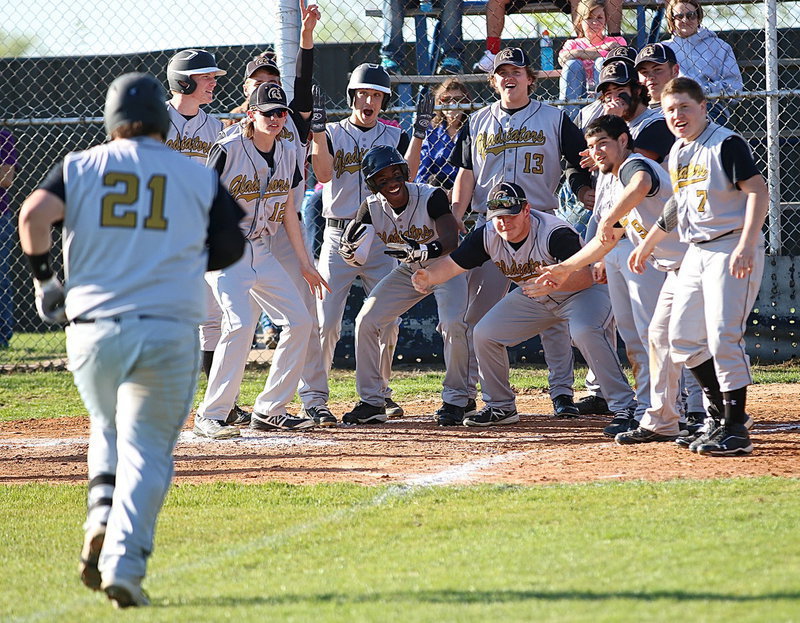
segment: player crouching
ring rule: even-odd
[[[485,407],[475,415],[464,418],[465,426],[487,426],[519,422],[514,393],[509,382],[509,364],[506,348],[524,341],[563,320],[567,321],[574,342],[597,375],[602,392],[615,412],[631,409],[634,403],[633,393],[623,373],[613,345],[606,336],[605,327],[611,318],[611,306],[606,289],[595,285],[588,268],[581,269],[568,278],[557,291],[548,290],[532,282],[542,267],[565,260],[581,249],[580,237],[568,223],[554,216],[532,209],[522,189],[514,183],[504,182],[496,185],[489,194],[486,224],[473,230],[448,258],[415,272],[412,279],[415,288],[422,293],[490,260],[510,279],[521,285],[500,300],[474,327],[474,344]]]
[[[339,253],[348,264],[357,266],[366,257],[371,244],[385,244],[384,253],[400,260],[400,264],[384,277],[371,292],[356,319],[355,337],[356,359],[356,385],[360,400],[351,411],[343,416],[343,422],[353,424],[383,423],[387,420],[382,393],[384,382],[380,373],[380,335],[384,329],[428,294],[416,291],[411,281],[414,269],[429,266],[434,259],[447,254],[457,247],[458,225],[451,211],[447,195],[441,188],[408,182],[408,165],[396,148],[378,145],[367,152],[362,160],[362,170],[367,186],[373,193],[362,203],[355,218],[344,231]],[[443,404],[436,414],[438,422],[443,425],[461,423],[465,414],[474,412],[475,404],[469,398],[467,390],[469,355],[464,317],[467,303],[467,285],[464,275],[434,289],[440,320],[437,329],[443,336],[446,371],[443,383]]]

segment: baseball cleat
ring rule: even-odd
[[[360,400],[350,412],[344,414],[342,421],[346,424],[376,424],[385,423],[388,419],[385,406],[375,406]]]
[[[465,408],[447,402],[443,402],[441,406],[436,412],[434,418],[439,426],[459,426],[463,424],[465,413]]]
[[[307,417],[312,418],[316,425],[323,427],[333,427],[337,425],[337,420],[326,405],[321,405],[317,406],[309,407],[303,409],[303,413]]]
[[[316,425],[314,420],[310,417],[306,417],[294,416],[287,413],[270,416],[258,413],[254,411],[251,418],[250,428],[254,430],[270,431],[279,430],[285,430],[289,431],[300,430],[304,430],[312,428]]]
[[[574,404],[577,408],[580,415],[587,415],[591,414],[602,415],[613,415],[609,408],[605,399],[599,396],[589,394]]]
[[[521,420],[516,409],[505,410],[497,408],[491,407],[487,405],[474,415],[470,416],[464,418],[463,425],[470,427],[485,427],[497,425],[505,425],[517,423]]]
[[[100,590],[101,586],[101,577],[98,567],[98,563],[106,532],[106,525],[100,525],[86,531],[80,558],[79,571],[81,580],[84,585],[94,591]]]
[[[558,395],[552,399],[555,417],[570,418],[578,417],[579,411],[571,396],[567,395]]]
[[[645,428],[637,427],[635,429],[620,433],[615,436],[615,442],[619,445],[630,445],[642,443],[674,441],[678,437],[675,435],[666,435],[660,434]]]
[[[403,408],[397,403],[390,398],[385,398],[385,413],[389,419],[401,418],[404,414]]]
[[[231,425],[249,425],[251,418],[251,414],[245,411],[236,403],[226,419],[226,424]]]
[[[193,431],[196,436],[217,440],[222,440],[234,438],[241,436],[239,429],[230,425],[223,421],[204,417],[196,415]]]
[[[696,453],[700,455],[713,456],[734,456],[750,454],[753,450],[753,446],[749,436],[748,430],[742,425],[722,425],[715,430],[711,435],[696,447]]]
[[[616,413],[610,424],[603,429],[603,434],[614,439],[618,434],[630,431],[638,427],[638,423],[634,417],[633,408],[628,409],[624,409]]]
[[[131,607],[150,606],[150,600],[140,585],[120,580],[115,580],[103,585],[102,588],[115,608],[120,609]]]

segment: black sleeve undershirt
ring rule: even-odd
[[[450,254],[450,258],[460,267],[466,270],[478,267],[487,261],[491,259],[484,246],[484,235],[485,225],[472,230],[469,234],[467,234],[456,250]]]
[[[404,155],[410,143],[410,137],[404,130],[400,136],[397,146],[397,150],[399,151],[401,155]]]
[[[722,166],[730,182],[738,188],[740,183],[760,174],[748,145],[741,136],[731,136],[724,140],[721,147],[721,156]]]
[[[591,187],[591,173],[580,166],[581,157],[579,153],[587,148],[586,140],[582,132],[570,119],[566,114],[562,114],[560,145],[561,152],[567,163],[565,170],[565,179],[571,190],[576,194],[582,187]]]
[[[636,138],[633,144],[634,149],[639,149],[658,154],[657,162],[661,163],[668,154],[676,137],[669,130],[665,120],[658,119],[643,129]]]
[[[440,217],[448,214],[452,214],[451,207],[444,190],[438,187],[431,195],[428,200],[427,207],[427,212],[430,218],[435,221]]]
[[[650,187],[647,194],[648,197],[653,196],[659,192],[660,188],[660,184],[659,179],[648,162],[640,158],[634,158],[629,162],[624,164],[619,173],[619,178],[623,185],[627,186],[636,172],[642,171],[649,176],[650,182]]]
[[[39,187],[39,189],[45,190],[59,197],[64,203],[66,198],[65,186],[63,174],[63,159],[51,169],[44,180]]]
[[[312,112],[312,97],[311,93],[313,69],[314,57],[314,50],[299,48],[296,61],[296,76],[294,82],[294,92],[292,101],[289,103],[289,107],[296,112]]]
[[[206,167],[215,170],[220,177],[223,173],[227,158],[227,153],[222,147],[215,143],[211,148],[206,162]]]
[[[581,245],[580,237],[575,231],[568,227],[559,227],[552,232],[548,241],[548,249],[551,255],[560,261],[564,261],[576,253],[582,248]]]
[[[218,180],[216,194],[209,212],[209,223],[207,231],[207,243],[208,249],[207,270],[218,270],[231,264],[241,257],[244,248],[245,240],[239,228],[239,222],[244,215],[244,212]]]
[[[371,214],[367,202],[363,201],[359,207],[354,220],[358,223],[368,224],[372,225]]]
[[[471,144],[472,142],[469,130],[469,117],[464,122],[457,136],[455,145],[452,151],[448,162],[455,167],[472,170],[473,166],[471,158]]]

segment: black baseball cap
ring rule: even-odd
[[[275,110],[290,110],[287,104],[286,94],[281,87],[275,84],[267,83],[263,83],[256,88],[251,95],[248,102],[248,108],[252,110],[257,110],[263,112],[267,112]]]
[[[280,70],[273,56],[259,56],[247,63],[244,79],[246,80],[252,77],[253,74],[258,70],[263,68],[279,76],[280,76]]]
[[[520,213],[527,202],[524,190],[517,184],[510,182],[502,182],[493,187],[489,195],[487,202],[487,219],[491,219],[497,216],[510,215],[515,215]]]
[[[653,62],[657,64],[664,64],[668,63],[677,64],[677,59],[674,51],[667,45],[663,43],[647,44],[637,55],[635,59],[635,67],[638,68],[643,62]]]
[[[627,62],[633,65],[637,56],[635,48],[628,46],[621,45],[611,49],[600,65],[604,67],[612,62],[619,61]]]
[[[510,64],[519,67],[527,67],[530,63],[527,54],[520,48],[504,48],[495,56],[493,68],[493,74],[501,65]]]
[[[633,74],[633,68],[629,63],[622,61],[617,61],[609,64],[602,68],[596,88],[596,92],[601,92],[604,85],[610,84],[625,85],[634,81]]]

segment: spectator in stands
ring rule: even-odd
[[[559,52],[558,59],[563,71],[559,81],[560,89],[560,98],[564,100],[575,100],[584,98],[594,90],[602,63],[609,51],[620,46],[626,46],[628,42],[621,36],[606,36],[606,0],[582,0],[578,6],[574,27],[577,37],[566,41]],[[578,105],[566,106],[566,113],[574,120],[578,113]]]
[[[572,22],[576,20],[579,0],[488,0],[486,8],[487,36],[485,53],[475,65],[474,70],[489,73],[493,71],[494,58],[501,48],[501,37],[505,22],[505,15],[521,11],[526,4],[535,4],[541,2],[550,2],[563,13],[571,14]],[[621,30],[623,0],[609,0],[606,9],[607,28],[611,36],[620,36]]]
[[[437,69],[437,74],[463,74],[462,54],[463,50],[462,27],[461,25],[462,0],[434,0],[441,10],[440,15],[440,48],[442,59]],[[383,0],[383,40],[381,50],[381,64],[389,74],[401,74],[405,59],[402,52],[403,40],[403,23],[406,6],[419,4],[418,0]]]
[[[441,187],[448,191],[452,189],[458,169],[448,162],[459,132],[467,117],[467,111],[451,110],[440,110],[435,113],[430,129],[424,139],[412,138],[411,148],[407,154],[411,178],[416,173],[415,181]],[[468,86],[455,78],[449,78],[439,85],[434,95],[436,106],[443,106],[463,104],[471,102]]]
[[[680,75],[693,79],[699,83],[708,97],[742,90],[743,86],[741,74],[731,46],[719,38],[717,34],[702,26],[703,9],[697,0],[667,0],[666,10],[668,28],[673,37],[663,42],[670,46],[675,53]],[[726,123],[730,115],[727,102],[721,100],[713,103],[708,110],[708,115],[711,120],[722,124]]]
[[[14,136],[7,129],[0,129],[0,348],[8,347],[14,328],[14,313],[13,292],[11,274],[11,265],[12,253],[16,246],[16,225],[13,211],[10,205],[9,189],[14,181],[18,158]]]

